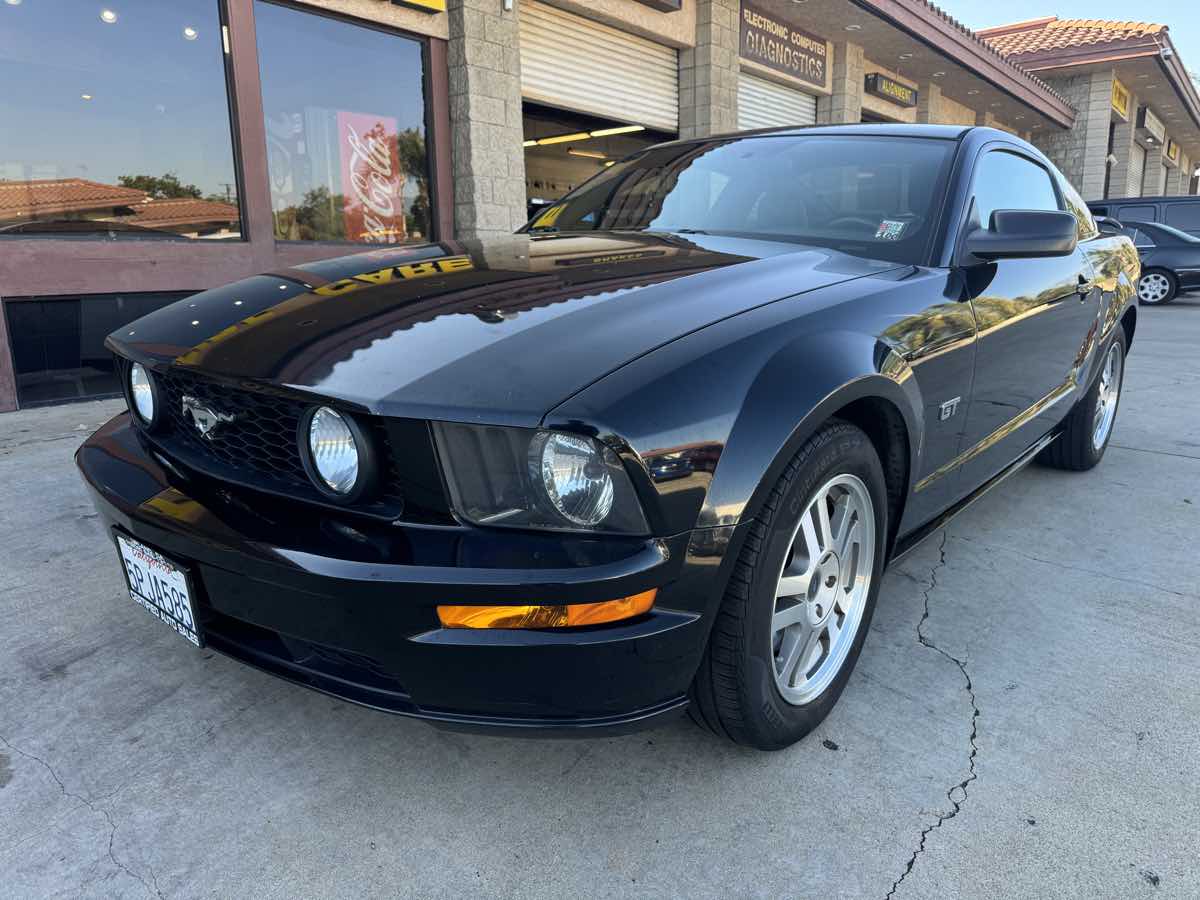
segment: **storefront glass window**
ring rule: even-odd
[[[279,240],[347,241],[390,244],[428,240],[430,231],[430,200],[426,127],[423,44],[418,40],[258,0],[255,7],[275,233]]]
[[[240,238],[240,220],[218,0],[4,0],[0,5],[0,185],[0,237],[52,236],[115,239]]]

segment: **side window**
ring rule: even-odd
[[[1109,214],[1107,206],[1097,206],[1092,208],[1092,212],[1097,216],[1108,216]]]
[[[1135,222],[1156,221],[1155,208],[1149,205],[1129,205],[1131,206],[1118,207],[1116,211],[1116,217],[1123,222]]]
[[[1145,230],[1139,229],[1134,229],[1133,239],[1136,248],[1150,248],[1156,246],[1155,242]]]
[[[988,151],[981,160],[975,174],[975,204],[980,224],[989,228],[992,214],[996,209],[1012,209],[1058,211],[1060,206],[1050,174],[1046,169],[1022,156],[1006,151]]]
[[[1193,233],[1200,232],[1200,201],[1169,204],[1165,205],[1164,216],[1165,223],[1185,231]]]

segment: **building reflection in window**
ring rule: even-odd
[[[25,237],[36,235],[114,239],[240,239],[240,218],[218,0],[122,0],[100,9],[92,0],[28,0],[0,6],[0,115],[5,123],[0,141],[0,236]]]
[[[429,240],[431,212],[427,155],[423,43],[415,39],[258,0],[255,7],[275,232],[279,240],[360,242],[390,244]]]

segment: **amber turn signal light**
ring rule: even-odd
[[[449,628],[482,628],[527,629],[571,627],[609,623],[629,618],[648,612],[653,606],[658,589],[654,589],[615,600],[586,604],[483,606],[444,605],[436,607],[442,626]]]

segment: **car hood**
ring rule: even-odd
[[[191,296],[120,329],[108,339],[111,348],[128,357],[336,398],[380,415],[532,425],[563,400],[631,360],[692,331],[767,302],[896,268],[896,264],[850,257],[833,250],[733,237],[631,233],[592,235],[518,235],[489,242],[456,242],[366,252],[255,277]]]

